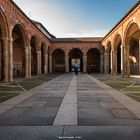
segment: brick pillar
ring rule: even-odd
[[[138,62],[139,66],[139,75],[140,73],[140,38],[139,41],[139,58]]]
[[[114,50],[113,53],[113,75],[117,75],[117,50]]]
[[[13,39],[11,39],[13,38],[9,39],[9,81],[13,81]]]
[[[101,54],[100,57],[100,72],[103,73],[104,71],[104,55]]]
[[[66,55],[65,58],[65,72],[68,73],[69,71],[69,56]]]
[[[83,72],[85,72],[86,74],[87,70],[87,56],[85,54],[83,57]]]
[[[52,56],[49,56],[49,73],[52,73]]]
[[[124,78],[124,57],[125,59],[124,52],[124,47],[125,46],[121,45],[121,77]]]
[[[25,46],[25,78],[28,79],[29,77],[29,63],[28,65],[29,61],[29,47],[27,46]]]
[[[110,67],[109,61],[110,55],[109,57],[110,53],[106,52],[104,55],[104,70],[105,74],[109,74],[109,68],[110,70],[109,65]]]
[[[37,74],[38,76],[41,75],[41,52],[39,51],[35,52],[37,53]]]
[[[31,46],[28,46],[28,78],[31,78]]]
[[[126,73],[126,77],[129,77],[130,75],[130,66],[129,53],[129,46],[126,46],[126,65],[125,69]]]
[[[113,50],[111,50],[111,74],[112,76],[114,72],[113,69]]]
[[[44,67],[43,65],[44,70],[44,74],[47,74],[48,72],[48,54],[44,54]]]
[[[9,76],[8,72],[9,66],[8,61],[9,63],[8,59],[9,57],[8,52],[9,54],[8,50],[9,40],[6,36],[5,39],[3,36],[2,40],[3,44],[3,80],[6,82],[10,81],[9,80]]]

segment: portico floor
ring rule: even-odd
[[[32,90],[28,92],[13,98],[7,101],[0,104],[0,140],[45,140],[66,139],[97,140],[140,140],[140,103],[133,100],[99,81],[93,77],[89,75],[85,74],[79,74],[77,77],[73,74],[65,74]]]

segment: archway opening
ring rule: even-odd
[[[64,73],[65,71],[65,55],[64,51],[60,49],[56,49],[53,53],[52,56],[52,65],[53,63],[52,68],[53,72]]]
[[[114,44],[115,42],[114,47],[116,48],[114,48],[116,55],[117,59],[116,57],[117,62],[116,60],[117,65],[116,63],[117,70],[117,74],[120,74],[121,72],[121,47],[122,41],[121,40],[121,36],[119,34],[115,37]]]
[[[70,72],[74,71],[74,65],[77,64],[79,68],[78,71],[83,72],[83,55],[80,49],[76,48],[75,48],[71,50],[69,54],[69,70]]]
[[[36,37],[34,36],[33,35],[30,42],[31,48],[31,75],[37,75],[37,60],[36,47],[37,43],[36,42]]]
[[[87,72],[95,73],[99,73],[100,71],[100,53],[98,49],[94,48],[90,49],[87,53]]]
[[[44,57],[45,53],[45,44],[42,43],[41,46],[41,73],[44,74],[45,72],[45,55]]]
[[[130,74],[139,74],[139,41],[136,39],[131,39],[130,44],[129,54],[130,64]]]
[[[132,23],[127,30],[126,35],[125,43],[126,45],[126,52],[128,57],[127,64],[129,63],[129,65],[127,65],[127,69],[126,70],[128,75],[131,74],[137,75],[140,74],[140,64],[139,59],[140,61],[140,56],[139,49],[140,51],[139,44],[140,34],[140,30],[137,24],[136,23]]]
[[[24,45],[24,41],[23,30],[21,26],[19,25],[15,25],[15,26],[12,32],[13,44],[13,77],[24,77],[25,73],[25,60]]]

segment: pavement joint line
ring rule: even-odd
[[[60,107],[58,111],[55,119],[53,125],[77,125],[78,121],[77,120],[77,76],[73,76],[73,77],[70,83],[69,88],[68,88],[66,93],[64,97]],[[68,97],[71,96],[73,97],[70,101]],[[72,90],[73,88],[73,92],[70,91],[71,87],[73,87]]]
[[[22,102],[29,98],[35,94],[41,89],[48,86],[53,82],[64,76],[64,75],[65,74],[61,75],[53,79],[42,84],[27,91],[25,91],[21,92],[21,94],[14,97],[8,100],[1,103],[0,104],[0,115],[4,114],[6,112]]]
[[[130,111],[139,119],[140,119],[140,103],[131,98],[124,94],[118,91],[107,85],[95,78],[89,75],[87,76],[92,80],[99,86],[102,88],[111,96],[123,105]]]

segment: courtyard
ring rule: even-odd
[[[94,140],[92,139],[102,140],[102,139],[106,140],[110,139],[111,140],[127,139],[128,140],[138,140],[140,137],[140,109],[140,103],[130,98],[124,94],[118,91],[98,80],[96,78],[100,79],[102,76],[102,81],[105,81],[108,79],[104,75],[105,80],[103,80],[103,76],[95,75],[89,75],[81,73],[77,76],[72,73],[60,75],[47,82],[45,82],[36,87],[29,90],[25,91],[19,95],[12,98],[0,104],[0,136],[1,140],[8,140],[23,139],[30,140],[35,139],[40,140],[71,139]]]

